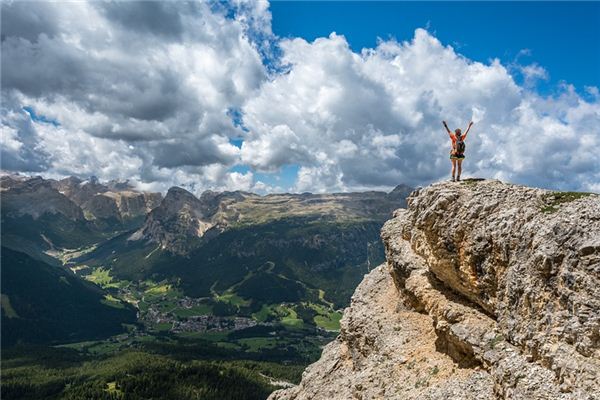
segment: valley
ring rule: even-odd
[[[123,377],[131,376],[131,368],[149,376],[157,373],[172,376],[179,367],[183,375],[199,370],[246,376],[250,388],[246,397],[235,397],[231,384],[221,385],[213,380],[188,382],[184,378],[163,391],[181,399],[181,390],[206,390],[219,398],[264,398],[274,389],[299,382],[302,369],[320,356],[322,347],[337,336],[342,312],[355,288],[371,265],[377,265],[385,258],[378,231],[394,209],[404,206],[410,188],[401,186],[391,193],[281,194],[264,196],[243,192],[204,192],[199,198],[181,188],[171,188],[166,195],[138,193],[127,185],[69,178],[59,181],[21,177],[2,177],[3,200],[7,197],[9,206],[2,209],[3,254],[11,254],[51,273],[44,278],[47,291],[27,295],[26,275],[18,284],[6,279],[4,264],[16,261],[3,259],[2,279],[3,367],[2,398],[46,398],[69,398],[85,392],[91,398],[128,398],[144,388]],[[62,303],[54,305],[55,319],[51,319],[44,304],[56,304],[54,288],[67,281],[94,297],[93,304],[80,304],[81,296],[63,292],[64,301],[79,306],[69,311]],[[51,326],[68,322],[69,328],[43,340],[31,340],[23,333],[30,329],[38,339],[40,320]],[[112,330],[89,332],[90,322],[110,324]],[[92,366],[112,372],[89,377],[84,371]],[[124,199],[136,198],[136,208],[123,209]],[[46,357],[61,359],[60,365],[49,364]],[[43,204],[46,198],[53,199],[52,207]],[[26,319],[24,309],[35,310]]]

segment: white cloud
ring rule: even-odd
[[[1,134],[0,139],[0,143],[5,151],[15,154],[15,152],[17,155],[23,146],[23,143],[19,139],[18,130],[9,126],[2,126]]]
[[[344,37],[334,33],[310,43],[300,38],[278,40],[273,35],[267,1],[237,1],[230,3],[181,2],[43,3],[35,11],[22,2],[2,3],[2,168],[24,172],[41,172],[49,176],[66,174],[95,175],[102,179],[129,178],[141,188],[163,191],[175,183],[194,191],[236,189],[262,191],[336,191],[390,188],[399,183],[420,185],[449,176],[449,141],[440,121],[465,129],[470,118],[477,122],[467,140],[466,175],[493,177],[530,185],[579,190],[598,190],[600,168],[595,153],[600,146],[600,101],[597,87],[588,87],[585,100],[566,83],[558,95],[547,97],[536,94],[535,83],[548,77],[549,72],[537,63],[519,67],[525,83],[518,86],[508,69],[497,60],[484,63],[471,61],[420,28],[409,42],[381,41],[376,48],[353,52]],[[258,180],[255,171],[272,173],[289,164],[299,165],[298,176],[293,188],[274,187]],[[33,120],[22,110],[25,105],[58,124]],[[234,164],[248,164],[253,170],[243,173],[230,171]],[[243,115],[243,128],[231,120],[232,111]],[[230,138],[243,138],[241,149],[231,144]],[[275,46],[281,51],[281,59],[273,60]],[[284,66],[283,72],[271,70],[273,65]],[[517,57],[528,55],[526,48]]]
[[[523,76],[524,80],[524,85],[527,87],[531,87],[535,85],[539,80],[548,80],[549,76],[548,72],[542,67],[535,63],[523,66],[518,66]]]
[[[256,46],[247,36],[248,29],[261,30],[261,24],[269,24],[262,31],[270,33],[270,14],[264,3],[238,3],[231,19],[225,16],[227,11],[203,2],[137,2],[115,3],[86,2],[42,4],[43,12],[33,12],[27,3],[2,3],[2,81],[3,115],[20,114],[23,107],[32,107],[36,114],[59,123],[61,128],[29,120],[29,131],[23,131],[21,119],[2,118],[3,128],[7,133],[14,157],[8,166],[22,170],[46,170],[48,175],[58,173],[106,176],[111,174],[137,176],[143,181],[153,180],[154,170],[162,168],[183,170],[187,166],[199,170],[216,163],[223,168],[234,164],[239,157],[239,149],[229,143],[229,138],[239,136],[244,132],[232,122],[229,111],[240,108],[267,76]],[[51,164],[27,166],[16,157],[18,143],[43,148],[50,156]],[[248,186],[238,178],[230,178],[226,184]],[[22,139],[22,135],[29,135],[30,141]],[[213,183],[222,188],[225,182]],[[22,29],[23,23],[31,29]]]
[[[289,163],[301,164],[295,190],[331,191],[381,186],[391,187],[402,182],[418,185],[446,177],[449,172],[449,140],[441,125],[443,118],[453,127],[465,128],[471,118],[477,122],[467,140],[466,175],[497,177],[520,183],[556,188],[591,190],[600,177],[600,167],[591,152],[600,147],[600,104],[586,102],[566,85],[562,96],[546,98],[516,84],[509,72],[497,59],[485,64],[468,60],[423,30],[418,29],[412,42],[381,41],[376,49],[364,49],[359,55],[350,49],[344,37],[334,34],[310,43],[298,38],[282,41],[283,61],[289,65],[289,72],[278,76],[262,86],[260,93],[244,105],[244,123],[251,130],[242,148],[242,159],[257,169],[271,169]],[[530,66],[527,70],[531,78],[544,78],[547,72],[539,66]]]

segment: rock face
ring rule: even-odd
[[[139,240],[143,239],[160,244],[163,249],[168,249],[175,254],[186,254],[193,244],[193,238],[200,238],[211,228],[216,225],[211,221],[211,206],[198,199],[191,193],[179,187],[171,187],[159,206],[154,209],[149,213],[143,226],[130,236],[129,240]]]
[[[323,221],[349,222],[356,221],[377,221],[381,224],[390,216],[394,209],[406,205],[405,200],[410,190],[408,186],[400,185],[390,193],[376,192],[322,194],[272,194],[264,196],[241,191],[229,192],[220,192],[206,191],[198,198],[184,189],[172,186],[159,206],[150,212],[143,227],[130,236],[128,240],[144,240],[160,244],[161,248],[176,254],[187,255],[199,243],[198,239],[215,235],[235,226],[240,227],[263,224],[288,218],[302,219],[305,223]]]
[[[4,207],[10,209],[12,216],[29,215],[36,219],[45,213],[54,214],[59,213],[72,220],[110,220],[122,223],[135,218],[144,218],[148,212],[160,204],[162,197],[161,193],[141,192],[136,190],[126,182],[111,181],[106,183],[100,183],[94,176],[88,181],[83,181],[75,177],[70,177],[59,180],[45,179],[39,176],[33,177],[6,174],[0,177],[0,185],[2,192]]]
[[[111,181],[101,184],[94,176],[87,181],[83,181],[75,177],[69,177],[59,180],[50,180],[53,187],[81,207],[85,214],[87,219],[110,220],[122,222],[136,218],[143,217],[151,210],[159,205],[162,199],[162,195],[158,193],[136,191],[128,182]]]
[[[408,200],[409,209],[396,211],[394,218],[386,223],[382,231],[388,262],[367,275],[354,294],[351,305],[344,313],[339,337],[324,349],[321,359],[306,370],[299,386],[273,393],[270,399],[600,399],[600,353],[600,196],[552,192],[489,181],[471,181],[459,183],[440,183],[414,192]]]
[[[28,215],[36,219],[45,214],[61,214],[65,217],[72,220],[83,221],[84,217],[82,210],[73,202],[68,198],[54,189],[49,181],[45,180],[40,177],[25,177],[18,175],[5,175],[0,178],[0,189],[2,197],[2,215],[7,217],[12,218]]]

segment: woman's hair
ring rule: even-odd
[[[461,130],[462,129],[458,128],[456,130],[455,128],[455,133],[459,135],[461,135]]]

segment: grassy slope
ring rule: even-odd
[[[123,331],[122,324],[135,322],[135,312],[131,307],[120,304],[116,307],[107,303],[104,292],[99,288],[84,281],[59,267],[49,265],[34,259],[25,254],[2,247],[2,294],[10,302],[12,313],[3,307],[2,312],[2,346],[11,345],[19,341],[34,343],[42,343],[81,340],[88,338],[104,337]],[[15,313],[19,316],[10,315]]]
[[[248,299],[254,299],[255,312],[265,303],[306,300],[313,302],[317,289],[325,290],[325,299],[338,307],[345,306],[356,286],[366,271],[366,252],[367,242],[375,243],[370,252],[372,264],[383,261],[383,251],[379,243],[380,221],[337,222],[313,220],[303,218],[288,218],[263,224],[239,227],[226,231],[204,243],[187,257],[177,257],[156,249],[156,245],[137,241],[127,241],[128,234],[124,234],[105,243],[92,252],[76,261],[82,264],[110,267],[113,275],[120,279],[133,280],[152,279],[156,280],[169,279],[179,282],[186,295],[193,297],[209,297],[213,295],[212,290],[223,293],[233,286]],[[268,272],[259,271],[268,262],[275,266]],[[261,282],[269,286],[269,291],[262,290]],[[250,272],[257,275],[248,277]]]

